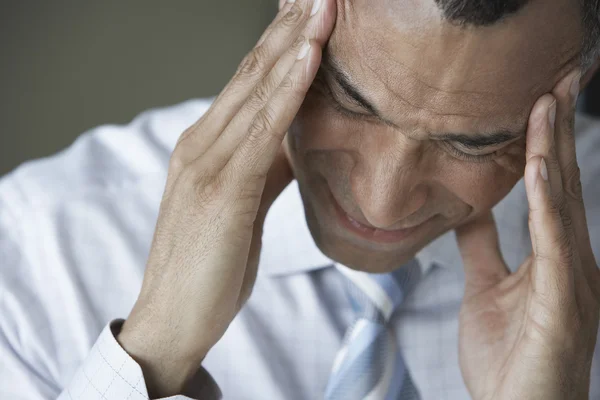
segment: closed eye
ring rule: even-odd
[[[353,110],[343,104],[342,103],[334,92],[324,76],[322,71],[319,71],[319,73],[315,79],[313,84],[318,91],[324,96],[338,113],[348,118],[363,120],[372,120],[377,117],[366,110],[362,112]],[[363,108],[358,104],[356,104],[352,107],[363,110]],[[353,100],[348,100],[349,102],[353,102]]]
[[[501,131],[493,134],[485,135],[445,134],[431,137],[439,141],[453,156],[471,162],[483,162],[488,161],[495,157],[500,153],[509,145],[522,138],[523,134],[519,132]]]
[[[497,156],[500,150],[493,150],[487,153],[472,154],[461,149],[451,142],[447,141],[441,141],[439,142],[446,151],[450,153],[453,157],[469,162],[475,162],[479,163],[486,162],[492,160],[496,156]]]
[[[471,150],[474,152],[487,150],[493,148],[497,148],[515,141],[524,136],[524,132],[500,131],[490,134],[484,134],[472,135],[447,133],[439,135],[430,135],[433,139],[451,142],[465,149]]]

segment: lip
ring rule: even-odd
[[[417,230],[424,225],[424,222],[418,225],[409,228],[394,230],[384,230],[366,226],[355,220],[343,210],[332,194],[330,192],[330,197],[338,219],[343,227],[360,237],[373,242],[386,243],[393,243],[402,241],[408,238]]]

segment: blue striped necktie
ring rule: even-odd
[[[353,270],[341,265],[335,265],[345,278],[345,286],[353,308],[357,314],[357,318],[353,325],[346,332],[342,347],[336,356],[325,395],[325,400],[419,400],[419,396],[400,353],[397,348],[394,332],[388,324],[391,316],[406,294],[419,279],[421,272],[418,261],[414,260],[392,273],[384,274],[370,274]]]

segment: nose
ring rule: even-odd
[[[407,223],[414,223],[405,219],[420,210],[426,202],[428,190],[423,181],[423,177],[414,155],[406,154],[400,154],[396,153],[392,155],[381,155],[364,160],[361,166],[353,170],[351,178],[352,191],[355,199],[359,206],[366,221],[372,226],[379,229],[392,230],[405,228]]]

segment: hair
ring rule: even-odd
[[[456,24],[461,25],[486,26],[491,25],[519,11],[529,0],[435,0],[436,4],[442,11],[444,18]],[[581,65],[584,70],[590,67],[600,54],[600,0],[578,0],[582,18],[583,38],[581,56]]]

